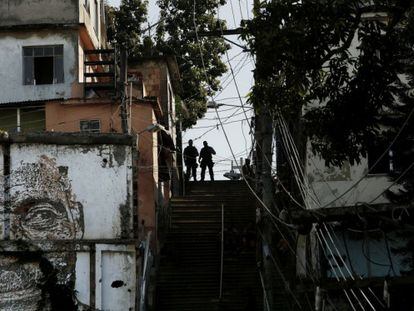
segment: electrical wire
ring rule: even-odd
[[[196,38],[199,45],[200,54],[202,62],[202,63],[207,80],[208,82],[208,78],[206,73],[206,69],[204,65],[204,60],[201,48],[201,44],[199,39],[198,37],[197,26],[195,20],[195,13],[196,1],[194,0],[193,21],[194,26],[196,35]],[[261,200],[253,190],[248,183],[245,184],[247,184],[249,188],[264,208],[272,217],[272,221],[277,220],[275,221],[281,222],[281,220],[272,213],[268,208]],[[234,152],[233,151],[225,130],[223,126],[222,125],[223,132],[230,150],[233,155],[233,157],[237,164],[237,160],[234,156]],[[222,122],[218,113],[217,109],[216,107],[216,113],[219,120],[221,124]],[[288,226],[289,228],[289,225],[283,222],[282,223]],[[349,302],[352,304],[352,301]],[[347,297],[349,297],[348,294]],[[358,297],[355,298],[358,299]]]
[[[359,179],[349,188],[340,195],[335,199],[324,205],[323,207],[327,207],[341,198],[348,193],[354,188],[363,180],[368,176],[368,175],[376,166],[388,152],[392,147],[396,141],[407,125],[410,119],[414,112],[414,106],[397,133],[394,138],[385,150],[363,176]],[[373,200],[374,201],[377,199]]]

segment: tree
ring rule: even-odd
[[[331,1],[311,0],[299,1],[275,0],[262,3],[258,14],[253,21],[246,23],[244,36],[258,61],[255,72],[256,83],[252,91],[252,101],[264,110],[283,114],[286,118],[295,120],[301,115],[306,136],[310,138],[313,150],[321,155],[328,165],[342,165],[344,161],[359,162],[361,157],[365,157],[372,146],[396,136],[403,124],[404,128],[393,146],[394,150],[400,149],[401,172],[412,162],[414,116],[410,115],[414,105],[413,97],[410,92],[414,85],[414,54],[412,48],[414,44],[414,11],[412,2],[400,0],[378,0],[372,1],[348,0]],[[412,188],[413,169],[404,175],[409,179]]]
[[[207,97],[219,90],[219,77],[227,71],[226,66],[220,58],[229,47],[221,37],[199,37],[200,45],[195,35],[194,21],[199,32],[214,31],[219,31],[226,28],[225,22],[216,18],[218,6],[225,4],[225,0],[206,0],[202,1],[188,0],[158,0],[158,4],[161,10],[161,21],[157,28],[157,49],[163,53],[176,55],[181,74],[182,92],[180,96],[178,111],[187,110],[182,114],[183,122],[183,130],[195,124],[197,120],[203,116],[206,111],[206,105]],[[204,65],[200,53],[200,48],[204,58]]]
[[[142,55],[143,47],[143,43],[146,39],[142,37],[141,30],[141,26],[147,19],[147,12],[148,0],[122,0],[119,9],[110,6],[106,6],[107,20],[107,29],[108,41],[115,45],[128,51],[129,56],[134,57]]]

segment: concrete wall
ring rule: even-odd
[[[0,71],[0,103],[43,100],[72,97],[79,90],[78,77],[78,30],[54,30],[49,31],[41,30],[43,31],[13,32],[2,32],[0,35]],[[23,76],[23,47],[28,46],[43,46],[46,45],[64,45],[64,83],[41,85],[24,85]]]
[[[307,156],[306,169],[306,174],[310,187],[313,191],[311,196],[308,196],[309,205],[314,208],[318,207],[315,201],[320,202],[319,205],[328,207],[345,206],[349,206],[365,202],[370,202],[387,188],[391,183],[388,175],[384,174],[367,174],[368,170],[368,161],[364,157],[359,165],[351,165],[346,162],[341,168],[337,167],[326,167],[324,160],[313,154],[309,148]],[[388,201],[385,197],[381,196],[372,203],[387,203]],[[352,187],[352,189],[345,195],[341,198],[337,200],[335,199]],[[361,179],[363,179],[356,186],[355,184]]]
[[[121,129],[119,117],[119,104],[107,100],[101,101],[103,100],[89,100],[85,102],[80,101],[52,102],[47,103],[45,107],[46,121],[46,131],[67,132],[80,132],[80,120],[99,120],[101,125],[101,133],[117,132],[120,133]]]
[[[156,206],[158,203],[158,190],[159,184],[158,175],[159,171],[158,162],[158,144],[157,133],[144,132],[139,135],[139,141],[138,148],[139,152],[138,169],[138,204],[139,208],[138,212],[141,229],[146,231],[151,230],[156,233]],[[145,130],[149,123],[156,123],[156,118],[153,109],[147,105],[140,105],[139,114],[136,114],[139,119],[136,121],[134,129],[138,132]]]
[[[47,200],[58,199],[63,201],[69,193],[58,193],[59,189],[46,188],[40,181],[36,183],[28,183],[29,179],[35,177],[39,174],[49,174],[42,167],[47,168],[56,174],[63,169],[65,175],[58,178],[65,178],[67,190],[70,191],[70,200],[76,203],[74,207],[79,218],[83,218],[83,224],[77,228],[76,237],[87,239],[114,239],[121,238],[123,232],[132,232],[132,223],[128,215],[132,215],[132,206],[129,199],[132,185],[130,168],[131,164],[131,152],[130,147],[105,145],[95,146],[67,146],[34,144],[13,144],[10,150],[12,179],[10,195],[16,207],[31,199],[40,200]],[[17,225],[21,218],[12,216],[11,224],[16,223],[16,227],[11,226],[10,239],[30,238],[34,233],[23,231]],[[38,233],[40,238],[46,238],[47,231]],[[48,183],[53,176],[46,176]],[[51,196],[43,199],[42,195]],[[131,238],[129,234],[124,238]]]
[[[79,0],[79,22],[85,27],[87,34],[88,41],[90,40],[94,48],[106,47],[106,29],[102,28],[102,25],[105,20],[105,16],[102,15],[103,7],[102,0],[88,0],[86,5],[86,0]]]
[[[11,175],[2,183],[0,205],[1,224],[0,245],[0,284],[11,284],[0,288],[0,310],[38,310],[38,304],[44,304],[44,309],[58,310],[76,303],[80,310],[87,310],[88,306],[102,310],[129,310],[134,308],[137,290],[136,236],[133,227],[133,192],[132,159],[133,153],[132,138],[118,135],[86,135],[56,134],[35,135],[29,136],[14,136],[10,139],[0,139],[0,158],[3,159],[4,152],[10,152]],[[1,162],[0,179],[4,181],[5,163]],[[39,284],[42,278],[52,282],[44,286]],[[77,302],[70,298],[76,291]],[[110,297],[118,297],[115,301]]]
[[[157,133],[151,133],[144,131],[148,126],[157,122],[153,106],[148,103],[135,103],[132,107],[132,129],[134,133],[139,133],[139,142],[138,147],[139,153],[138,176],[138,199],[139,207],[138,212],[140,225],[142,230],[154,230],[156,225],[156,205],[158,202],[158,189],[160,186],[158,180],[158,142]],[[60,132],[80,132],[80,127],[79,122],[83,119],[96,119],[100,121],[101,125],[101,132],[122,132],[119,115],[119,104],[112,102],[96,100],[92,99],[82,103],[78,101],[68,102],[51,102],[46,104],[46,130]],[[163,185],[168,189],[168,185]],[[168,195],[171,192],[167,190]]]
[[[39,24],[59,24],[78,23],[79,19],[78,16],[79,0],[0,0],[0,26],[32,25]]]
[[[164,113],[164,124],[168,130],[175,130],[173,125],[175,121],[175,101],[173,88],[167,62],[161,58],[154,60],[148,60],[138,64],[131,64],[129,70],[130,73],[141,76],[144,84],[144,97],[156,97],[159,99],[161,107]]]

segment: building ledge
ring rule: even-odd
[[[21,240],[0,240],[0,247],[2,250],[2,252],[16,253],[27,252],[42,252],[65,251],[87,251],[91,249],[96,244],[133,245],[138,246],[138,239],[115,239],[92,239],[58,240],[27,240],[29,241]]]
[[[70,29],[77,29],[81,26],[80,25],[79,23],[45,23],[41,24],[33,24],[11,25],[6,25],[0,26],[0,32],[19,31],[24,31],[41,30],[45,29],[46,30],[50,30],[57,29],[55,30],[65,29],[63,30]]]
[[[134,137],[130,135],[111,133],[74,133],[52,132],[30,132],[32,133],[16,134],[10,134],[6,133],[0,134],[0,143],[33,143],[44,144],[67,145],[99,145],[103,144],[120,145],[133,145],[135,141]]]

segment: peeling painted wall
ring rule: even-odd
[[[313,154],[308,146],[306,166],[306,174],[309,184],[321,206],[330,205],[327,207],[345,206],[349,206],[364,202],[370,202],[387,188],[392,183],[386,174],[369,174],[364,178],[368,170],[368,161],[364,157],[359,165],[351,165],[345,162],[342,168],[336,167],[326,167],[323,159]],[[373,203],[386,203],[389,201],[386,198],[381,196]],[[309,205],[315,208],[318,207],[310,197],[308,199]],[[341,195],[351,187],[353,188],[345,195],[341,198],[335,201],[334,200]],[[361,182],[354,186],[361,178],[363,178]]]
[[[16,143],[12,142],[0,144],[0,180],[4,180],[4,167],[3,156],[4,150],[9,150],[11,172],[6,187],[1,183],[0,222],[2,227],[7,227],[0,238],[0,310],[86,310],[97,308],[101,310],[134,310],[137,288],[135,242],[133,228],[133,214],[132,145],[120,144],[49,144],[28,142]],[[4,200],[6,193],[11,200]]]
[[[11,32],[4,32],[0,34],[0,65],[2,69],[0,71],[0,89],[2,90],[0,96],[0,103],[45,100],[49,99],[68,98],[72,97],[72,89],[78,80],[78,39],[77,30],[54,31],[37,31],[17,33]],[[28,46],[44,46],[47,45],[64,45],[63,57],[64,69],[64,83],[40,85],[24,85],[23,72],[23,47]]]
[[[79,0],[0,0],[0,26],[8,26],[34,24],[73,23],[78,23],[78,6]]]
[[[131,164],[131,151],[129,147],[105,145],[97,146],[67,146],[34,144],[13,144],[10,150],[12,179],[10,195],[14,203],[14,208],[18,208],[29,200],[41,201],[58,200],[60,204],[64,204],[65,200],[70,202],[72,211],[72,220],[80,221],[83,217],[83,224],[78,226],[82,231],[75,234],[53,232],[58,238],[74,237],[88,239],[112,239],[121,238],[122,231],[132,231],[132,224],[122,220],[123,213],[131,213],[130,209],[129,194],[131,186],[131,177],[129,171]],[[31,232],[19,232],[20,227],[12,228],[11,238],[31,237]],[[45,237],[46,232],[41,232],[41,238]],[[121,224],[128,227],[123,229]]]

